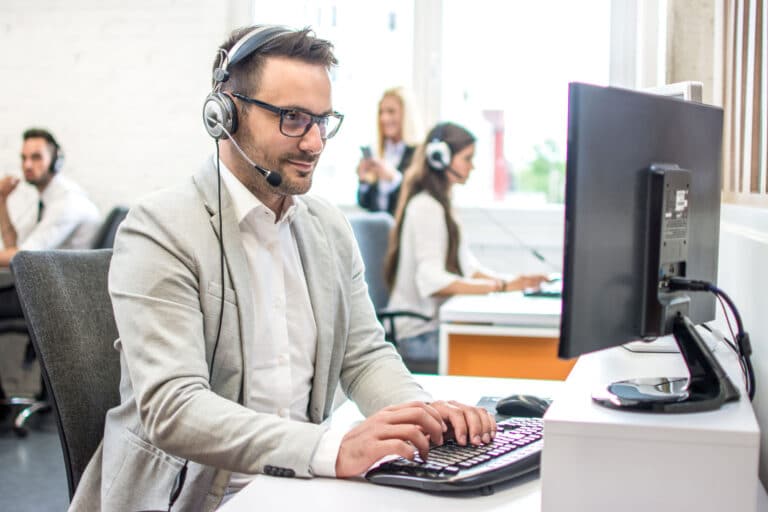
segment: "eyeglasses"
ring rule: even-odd
[[[315,124],[317,124],[322,139],[329,139],[336,135],[342,123],[344,116],[336,111],[331,114],[319,116],[301,110],[281,108],[243,95],[238,93],[233,93],[233,96],[249,104],[253,104],[280,116],[280,131],[284,136],[297,138],[305,135],[311,128]]]

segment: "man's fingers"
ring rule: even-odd
[[[377,436],[380,440],[397,439],[410,443],[412,452],[414,449],[418,450],[423,459],[425,460],[430,446],[428,435],[423,432],[418,426],[410,424],[402,425],[387,425],[379,430]]]
[[[484,410],[481,415],[480,409],[464,405],[454,401],[448,402],[461,411],[467,426],[467,434],[468,440],[471,444],[478,445],[491,442],[490,435],[488,428],[490,423],[487,419],[487,415]],[[483,420],[486,419],[484,427]]]
[[[424,410],[434,417],[436,421],[442,424],[444,432],[447,428],[444,422],[441,414],[430,404],[418,401],[412,401],[383,408],[382,411],[392,411],[415,408],[419,408]]]
[[[420,426],[423,432],[429,435],[434,443],[439,445],[443,443],[443,429],[444,423],[442,419],[436,418],[424,407],[411,407],[392,411],[387,411],[382,414],[382,420],[391,425],[411,424]]]

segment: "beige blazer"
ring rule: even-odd
[[[325,427],[321,423],[329,417],[338,384],[366,415],[397,402],[431,399],[409,374],[393,347],[386,342],[367,292],[362,261],[347,220],[336,208],[318,198],[302,197],[306,205],[292,223],[303,265],[318,332],[315,368],[308,413],[311,422],[304,423],[250,410],[241,405],[248,390],[242,369],[250,367],[244,346],[256,343],[254,323],[270,320],[254,317],[247,263],[230,197],[223,187],[221,214],[217,209],[216,171],[212,158],[194,178],[180,186],[156,193],[134,206],[118,232],[109,277],[109,286],[120,338],[114,343],[121,356],[121,404],[108,412],[103,441],[84,474],[69,510],[139,511],[149,509],[166,510],[172,484],[185,459],[191,460],[186,483],[174,510],[214,510],[226,490],[231,472],[285,474],[311,478],[310,461]],[[222,217],[225,262],[224,293],[222,298],[218,234],[220,213]],[[225,303],[221,335],[210,377],[209,371],[222,299]]]

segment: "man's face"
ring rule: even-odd
[[[38,185],[46,183],[50,180],[51,176],[49,170],[53,155],[48,143],[44,138],[31,138],[24,140],[21,153],[21,163],[24,176],[27,182],[33,185]]]
[[[282,194],[304,194],[310,189],[314,170],[325,144],[316,125],[312,126],[303,137],[287,137],[280,132],[280,115],[254,105],[246,105],[247,115],[242,117],[235,137],[249,156],[259,165],[273,171],[277,170],[282,176],[282,183],[277,187],[269,190]],[[251,95],[256,99],[281,108],[297,109],[315,115],[324,115],[332,112],[331,87],[328,73],[324,66],[306,63],[295,59],[272,57],[267,59],[262,70],[260,88]],[[236,173],[248,188],[263,188],[253,175],[254,171],[248,166],[250,175]],[[235,99],[235,104],[243,105],[240,99]]]

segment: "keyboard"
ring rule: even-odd
[[[365,477],[373,483],[377,484],[412,488],[424,491],[439,492],[450,492],[480,490],[484,493],[493,492],[492,486],[521,476],[538,469],[543,445],[543,420],[539,418],[508,418],[497,423],[497,435],[491,444],[479,446],[461,446],[450,440],[442,445],[431,448],[426,461],[422,460],[417,452],[414,462],[401,458],[384,462],[369,471]]]
[[[523,292],[524,295],[528,297],[538,297],[561,298],[562,294],[562,280],[546,281],[541,283],[538,288],[526,288]]]

